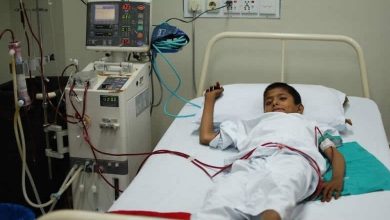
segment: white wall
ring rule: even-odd
[[[39,7],[46,10],[40,12],[41,30],[41,37],[43,53],[44,56],[54,53],[56,60],[44,66],[44,74],[48,76],[60,74],[66,62],[64,54],[64,39],[62,15],[62,2],[58,1],[38,0]],[[0,14],[1,22],[0,26],[1,30],[8,28],[12,29],[15,35],[15,39],[21,42],[23,58],[27,60],[27,43],[22,25],[20,21],[20,13],[14,10],[19,8],[19,1],[11,0],[2,1],[2,6],[0,10]],[[37,14],[31,10],[36,8],[36,0],[24,0],[25,6],[34,33],[37,38],[40,36],[37,28]],[[2,47],[5,51],[0,52],[0,70],[3,71],[9,72],[8,67],[9,57],[6,48]],[[29,38],[32,58],[40,56],[37,44],[30,32],[26,22],[26,26]],[[0,74],[0,83],[11,80],[11,74]],[[0,45],[7,45],[10,39],[7,35],[0,43]],[[35,70],[32,75],[35,76],[40,76],[39,70]],[[51,5],[47,4],[52,1]]]
[[[93,52],[85,49],[86,12],[86,6],[79,0],[62,0],[63,8],[64,33],[65,39],[65,46],[64,50],[66,59],[73,58],[79,59],[80,63],[79,62],[80,68],[85,67],[88,63],[102,57],[102,53]]]
[[[5,82],[11,79],[11,75],[9,73],[9,69],[8,64],[10,61],[10,57],[8,54],[8,44],[11,40],[11,36],[9,32],[4,35],[0,41],[0,84]],[[2,7],[0,7],[0,32],[4,30],[4,29],[11,28],[10,25],[10,17],[11,9],[8,1],[4,1],[6,2],[2,2]]]
[[[28,1],[24,0],[25,8],[27,12],[34,35],[38,38],[40,37],[44,56],[51,54],[54,54],[56,60],[44,65],[44,74],[47,76],[59,75],[64,67],[66,62],[64,54],[64,38],[62,16],[62,1],[34,0],[30,0]],[[27,42],[21,21],[20,20],[20,13],[14,10],[19,8],[19,1],[9,0],[3,2],[9,2],[9,19],[10,25],[15,34],[15,39],[21,42],[23,57],[26,61],[28,56],[27,49]],[[26,22],[26,28],[29,38],[31,54],[31,58],[40,57],[39,49],[38,45],[33,36],[28,28],[27,21]],[[41,33],[38,31],[37,24],[37,15],[35,11],[37,1],[39,8],[46,10],[40,12]],[[31,73],[34,76],[40,76],[39,68]],[[8,80],[12,80],[10,75]],[[52,4],[48,5],[50,1]]]
[[[390,39],[390,15],[387,11],[390,7],[390,1],[386,0],[367,1],[363,0],[346,0],[310,1],[302,0],[282,1],[281,18],[276,20],[256,19],[197,19],[196,24],[196,74],[200,72],[204,50],[209,39],[214,35],[223,31],[254,31],[300,33],[340,34],[350,36],[359,42],[363,48],[366,58],[372,99],[377,103],[382,113],[382,117],[388,134],[390,133],[390,103],[388,98],[390,94],[390,77],[387,77],[387,72],[390,68],[390,44],[385,40]],[[288,53],[287,70],[290,74],[288,80],[295,82],[322,83],[340,89],[351,95],[361,95],[360,82],[355,72],[358,70],[352,52],[348,51],[345,45],[328,46],[321,44],[308,44],[302,46],[299,42],[287,46],[293,50]],[[217,59],[213,59],[214,65],[208,70],[217,72],[217,77],[211,81],[219,80],[225,83],[232,81],[271,81],[279,79],[271,74],[278,73],[279,69],[275,66],[279,61],[267,61],[272,58],[278,58],[279,52],[269,45],[274,44],[277,49],[276,42],[264,45],[251,42],[234,41],[232,45],[226,42],[221,43],[213,54]],[[85,33],[85,7],[79,0],[62,0],[65,41],[65,59],[72,57],[80,58],[82,66],[100,56],[93,52],[89,52],[84,49]],[[191,44],[176,54],[168,54],[182,75],[184,83],[181,94],[192,99],[191,84]],[[153,24],[158,24],[170,17],[182,18],[183,0],[153,0]],[[161,108],[154,110],[152,127],[153,143],[157,142],[173,120],[163,115]],[[191,36],[191,25],[174,21],[170,24],[177,26]],[[167,67],[160,62],[163,71],[171,82],[173,79]],[[172,105],[172,111],[177,113],[183,104],[177,102]],[[307,77],[308,73],[317,75],[321,81],[312,81]],[[243,72],[247,72],[249,80],[242,79]],[[233,77],[228,77],[224,74],[229,71],[233,73]],[[241,49],[241,44],[246,45],[248,49]],[[314,67],[313,64],[321,64],[320,68]],[[259,76],[260,73],[267,76]]]

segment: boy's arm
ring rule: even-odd
[[[216,136],[218,134],[214,131],[213,126],[214,108],[216,99],[220,97],[223,92],[223,88],[221,88],[218,82],[215,86],[213,86],[206,90],[205,94],[204,107],[200,125],[200,129],[199,140],[201,144],[208,145],[212,139],[213,140]]]
[[[324,152],[326,156],[331,162],[332,170],[333,170],[332,175],[332,179],[329,181],[324,183],[322,189],[322,201],[325,202],[323,201],[329,202],[332,198],[333,195],[335,199],[337,199],[341,196],[341,192],[343,188],[344,179],[345,167],[345,161],[343,156],[338,150],[336,147],[330,147],[324,150]]]

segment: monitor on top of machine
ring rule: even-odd
[[[117,0],[89,0],[87,4],[87,17],[86,40],[87,49],[102,51],[142,52],[148,51],[150,47],[151,12],[151,4],[152,0],[133,0],[129,1]]]

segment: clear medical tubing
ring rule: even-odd
[[[24,134],[24,130],[21,122],[20,111],[21,104],[18,99],[16,92],[18,88],[16,73],[16,56],[15,51],[12,47],[10,50],[10,54],[12,57],[12,74],[13,78],[14,100],[15,104],[14,125],[14,131],[18,149],[22,162],[22,187],[23,195],[27,203],[31,206],[35,208],[40,208],[42,213],[42,214],[46,214],[43,208],[51,205],[50,211],[54,208],[55,204],[63,193],[79,175],[82,171],[82,167],[79,167],[76,171],[76,167],[72,167],[63,183],[57,193],[53,193],[49,201],[45,203],[41,202],[37,191],[35,185],[34,181],[27,165],[26,156],[26,148]],[[35,203],[30,200],[27,194],[26,185],[26,173],[28,177],[35,196],[37,200],[38,204]]]
[[[319,41],[343,42],[348,44],[353,47],[357,54],[360,71],[360,75],[362,83],[363,94],[365,98],[370,98],[370,94],[369,89],[367,73],[365,61],[363,51],[360,45],[353,39],[349,37],[341,35],[333,35],[311,34],[295,34],[277,33],[255,32],[223,32],[214,36],[208,43],[203,61],[203,64],[200,77],[200,81],[198,87],[197,96],[202,96],[205,87],[205,83],[207,75],[207,71],[209,62],[210,53],[214,45],[218,40],[226,38],[242,38],[265,39],[277,39],[282,40],[282,44],[287,40],[296,40]],[[282,62],[282,71],[284,70],[284,62]],[[282,56],[284,56],[284,47],[283,46]],[[282,79],[284,79],[284,73],[282,72]],[[282,57],[282,61],[285,59]]]

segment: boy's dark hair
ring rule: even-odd
[[[297,90],[293,87],[287,84],[288,83],[279,82],[275,82],[267,86],[263,94],[263,98],[265,99],[266,93],[270,90],[277,88],[281,88],[285,90],[291,95],[293,96],[295,105],[302,104],[301,97]]]

